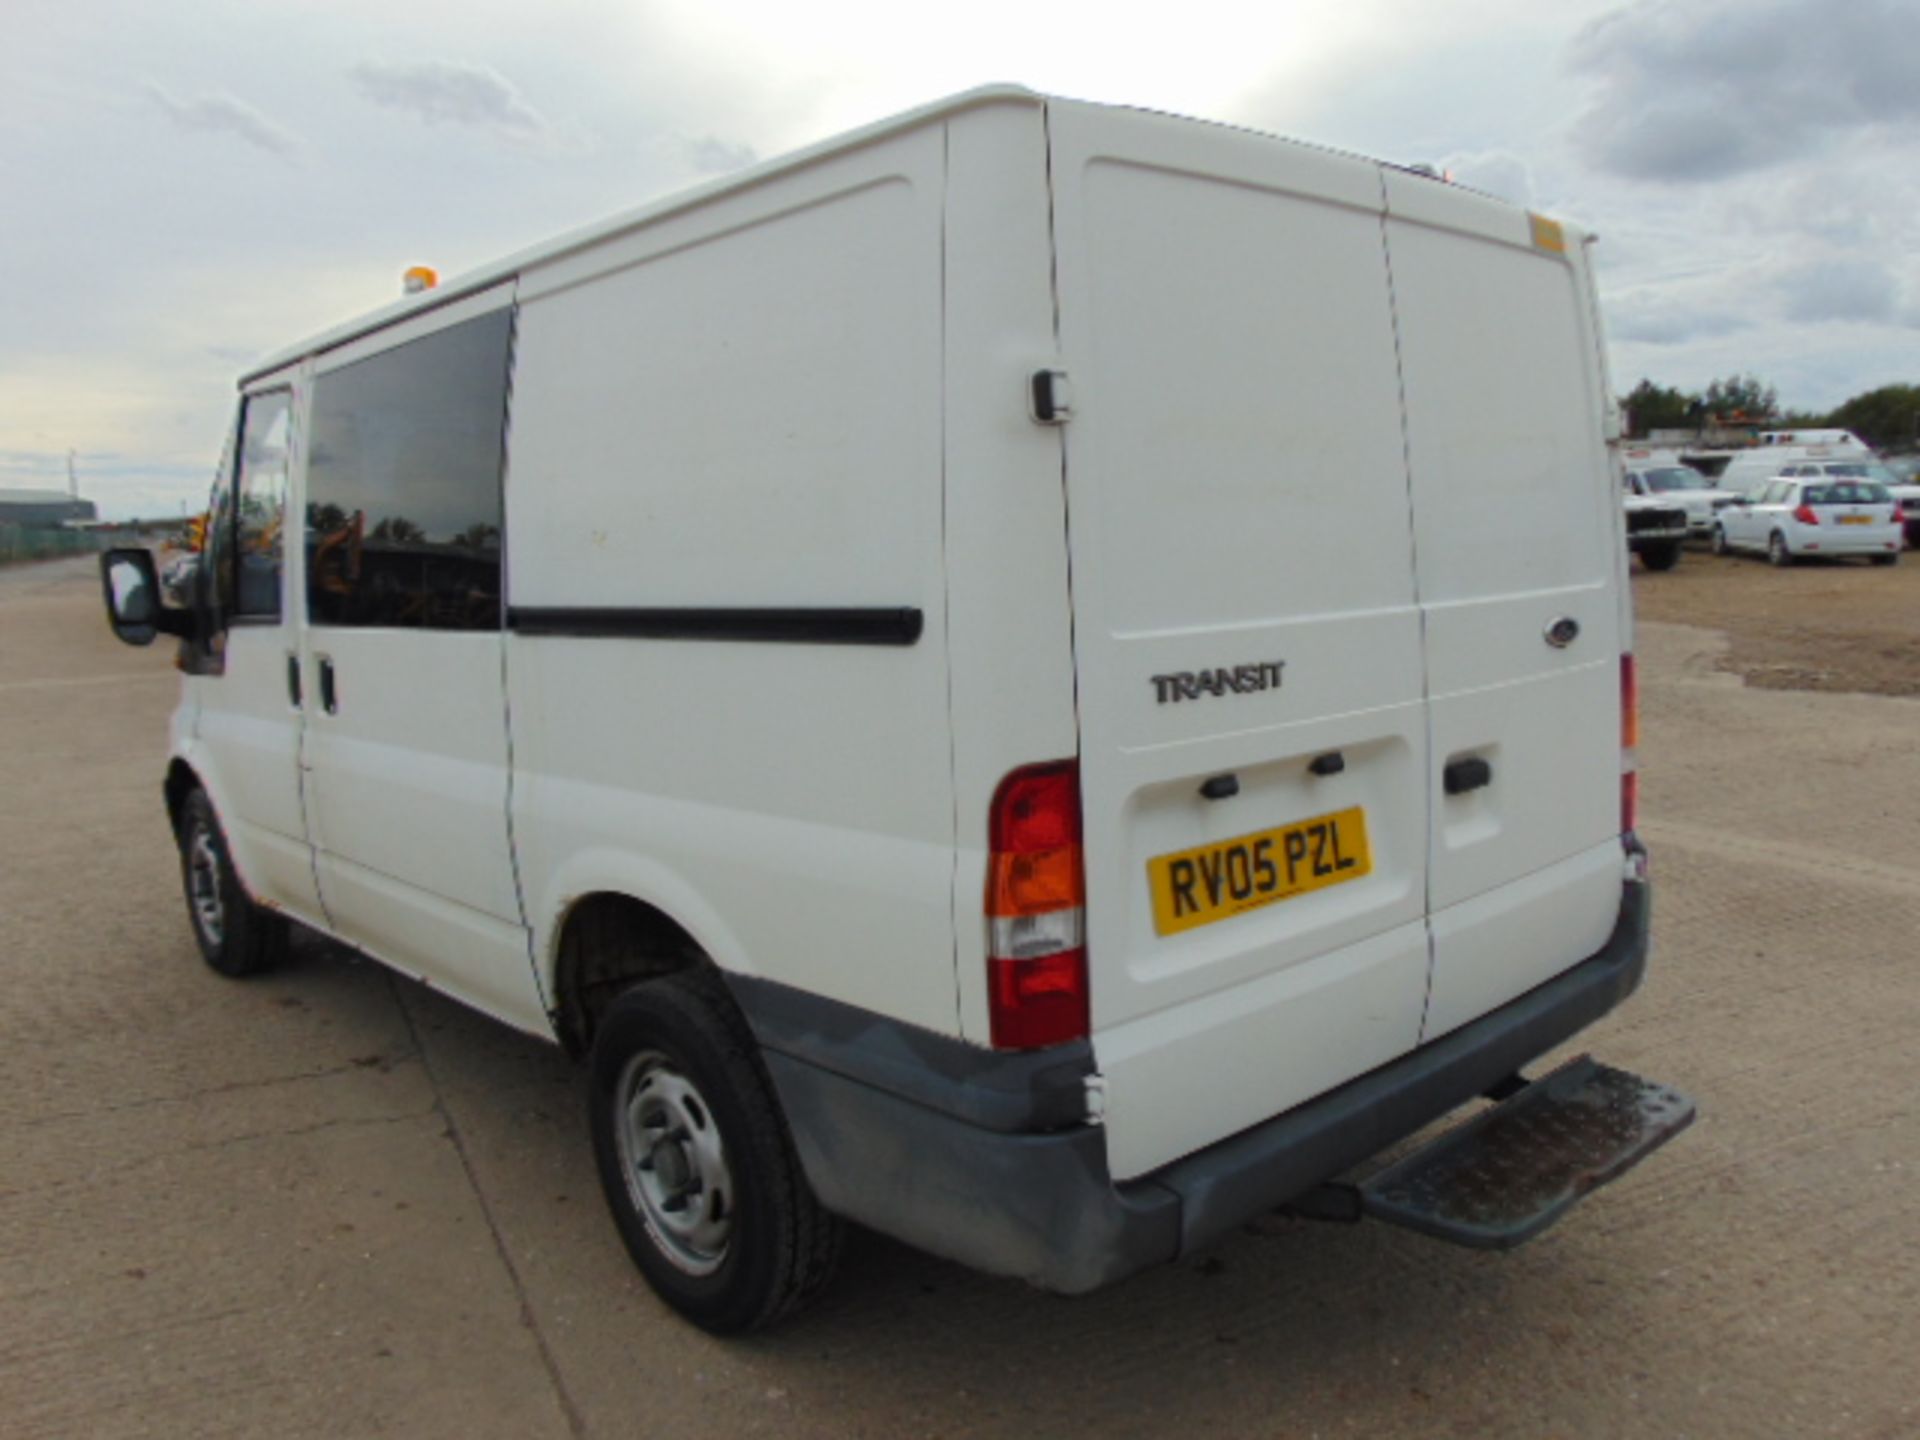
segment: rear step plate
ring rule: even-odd
[[[1617,1178],[1693,1121],[1696,1106],[1684,1093],[1582,1056],[1541,1078],[1370,1178],[1360,1188],[1364,1213],[1472,1248],[1507,1249],[1523,1243],[1556,1221],[1583,1195]]]

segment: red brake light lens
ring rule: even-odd
[[[1810,505],[1803,503],[1797,507],[1792,513],[1793,518],[1801,524],[1810,525],[1818,525],[1820,522],[1817,514]]]
[[[1621,690],[1622,724],[1621,743],[1623,750],[1632,751],[1637,747],[1639,736],[1639,694],[1635,661],[1632,654],[1622,654],[1621,659]]]
[[[989,960],[989,999],[994,1049],[1040,1049],[1085,1036],[1089,1029],[1084,949],[1073,949],[1022,961]]]
[[[998,853],[1025,853],[1057,849],[1080,842],[1081,832],[1077,764],[1072,761],[1017,770],[1003,780],[994,799],[990,815],[989,848]]]
[[[1632,654],[1622,654],[1620,667],[1621,687],[1621,829],[1623,836],[1632,836],[1637,824],[1638,781],[1636,748],[1639,738],[1639,696],[1636,665]]]
[[[1002,782],[993,800],[988,823],[990,850],[984,907],[988,931],[988,1001],[992,1045],[1000,1049],[1031,1049],[1084,1037],[1089,1031],[1088,981],[1083,931],[1085,887],[1077,761],[1018,769]]]

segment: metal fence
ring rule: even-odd
[[[45,558],[98,551],[102,546],[99,536],[93,532],[0,524],[0,565]]]

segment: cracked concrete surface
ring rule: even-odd
[[[1642,627],[1645,801],[1657,880],[1655,963],[1643,991],[1581,1042],[1605,1058],[1687,1087],[1703,1107],[1696,1127],[1530,1246],[1505,1257],[1467,1253],[1375,1224],[1347,1228],[1265,1219],[1205,1257],[1079,1301],[1059,1301],[856,1235],[837,1286],[793,1326],[744,1343],[721,1344],[670,1319],[634,1276],[598,1200],[577,1073],[555,1052],[311,938],[276,975],[227,983],[201,967],[188,932],[157,788],[173,681],[166,652],[123,650],[105,632],[90,565],[0,571],[0,1319],[0,1436],[858,1436],[1213,1435],[1902,1436],[1920,1432],[1910,1357],[1919,1350],[1920,1160],[1920,965],[1920,702],[1751,690],[1715,668],[1721,637],[1667,626]]]

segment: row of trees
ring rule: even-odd
[[[1712,381],[1702,393],[1659,386],[1645,378],[1623,399],[1631,434],[1642,437],[1657,429],[1698,429],[1709,424],[1753,424],[1776,429],[1832,427],[1850,430],[1878,449],[1920,448],[1920,385],[1887,385],[1852,397],[1831,412],[1781,411],[1775,389],[1752,375],[1736,374]]]

